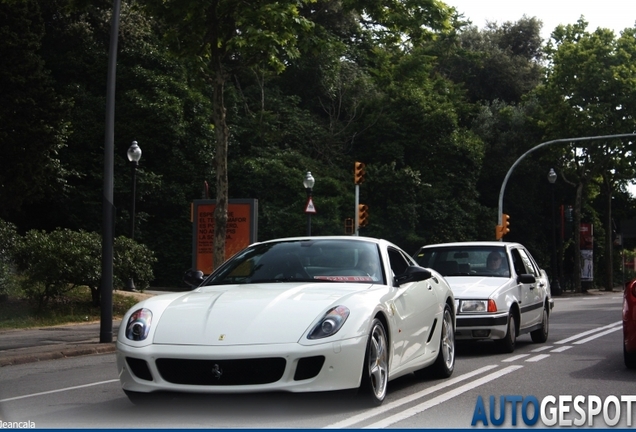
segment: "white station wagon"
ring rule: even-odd
[[[526,248],[518,243],[490,241],[491,242],[466,242],[425,245],[413,256],[421,266],[434,269],[445,277],[452,289],[456,304],[456,331],[455,335],[457,340],[495,340],[503,352],[514,352],[517,336],[529,332],[534,343],[542,343],[547,340],[549,329],[549,317],[554,304],[547,275],[538,265]]]

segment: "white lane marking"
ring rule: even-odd
[[[622,321],[618,321],[618,322],[594,329],[584,332],[578,334],[562,340],[555,342],[555,344],[564,344],[576,339],[578,339],[593,333],[600,331],[622,324]]]
[[[502,362],[512,362],[525,357],[529,356],[529,354],[522,354],[518,355],[504,359]]]
[[[3,399],[0,399],[0,403],[33,397],[44,395],[51,394],[68,391],[94,386],[116,382],[119,382],[119,378],[110,380],[81,385],[54,390],[36,393],[15,397]]]
[[[462,381],[473,377],[474,376],[498,367],[497,365],[489,365],[451,379],[446,380],[441,383],[395,401],[370,410],[368,410],[363,413],[329,425],[324,427],[326,429],[330,429],[345,428],[400,406],[404,404],[409,403],[422,397]]]
[[[622,326],[620,327],[616,327],[594,335],[589,337],[582,340],[576,341],[572,343],[574,344],[582,344],[590,341],[597,338],[611,333],[620,330],[622,330]]]
[[[550,354],[542,354],[535,356],[524,361],[528,362],[537,362],[546,358],[550,357]]]
[[[524,367],[515,365],[509,366],[499,371],[495,372],[471,382],[413,407],[405,410],[366,427],[364,429],[369,429],[384,428],[413,416],[455,397],[484,384],[491,383],[493,380]]]
[[[551,344],[546,346],[543,346],[535,349],[530,352],[540,352],[552,348]]]
[[[565,351],[573,347],[570,345],[566,345],[558,348],[556,348],[550,351],[551,352],[557,353]]]

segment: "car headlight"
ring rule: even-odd
[[[126,332],[125,334],[127,339],[135,341],[142,341],[146,339],[149,333],[152,320],[152,313],[149,309],[143,308],[132,313],[126,325]]]
[[[344,306],[336,306],[327,312],[324,316],[310,332],[309,331],[308,339],[318,339],[328,337],[338,332],[339,330],[345,322],[350,312],[348,308]]]
[[[494,300],[489,299],[487,300],[462,300],[460,303],[460,312],[467,313],[492,312],[496,312],[497,310]]]

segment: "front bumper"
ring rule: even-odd
[[[474,314],[458,314],[456,318],[456,327],[455,338],[458,340],[495,339],[503,339],[507,333],[508,313],[497,313],[495,314],[484,314],[480,315]]]
[[[625,350],[629,353],[636,353],[636,320],[623,319],[623,338],[625,346]]]
[[[284,344],[237,346],[150,345],[139,348],[117,341],[117,367],[122,388],[129,391],[146,393],[157,391],[169,391],[195,393],[237,393],[279,391],[302,392],[341,390],[359,387],[366,348],[367,337],[360,337],[310,346],[295,344]],[[254,378],[248,382],[235,375],[243,375],[246,370]],[[325,361],[316,366],[313,359],[322,357]],[[313,371],[307,372],[307,363],[313,363]]]

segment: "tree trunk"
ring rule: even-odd
[[[574,231],[573,235],[574,239],[573,274],[573,279],[574,291],[578,293],[582,292],[581,275],[581,259],[580,236],[581,213],[582,199],[583,183],[579,182],[576,187],[576,194],[574,208]]]
[[[216,270],[225,260],[225,250],[228,203],[228,185],[227,162],[228,142],[229,130],[226,123],[226,113],[223,96],[225,77],[223,69],[219,61],[214,68],[213,111],[213,119],[215,130],[216,145],[215,150],[214,167],[216,174],[216,206],[214,216],[215,223],[214,234],[214,242],[213,265]]]

